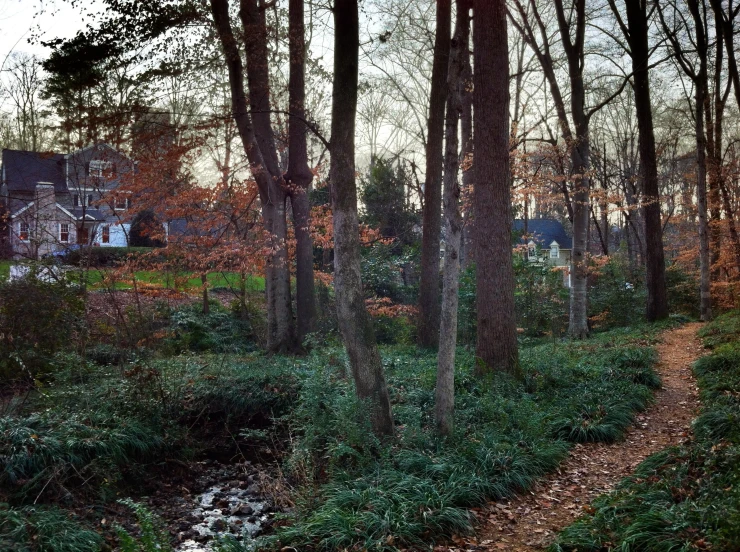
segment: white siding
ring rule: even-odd
[[[130,224],[102,224],[97,227],[97,231],[95,241],[97,243],[102,247],[126,247],[128,244],[127,237],[130,230]],[[106,225],[109,226],[110,232],[110,243],[102,243],[102,227]]]

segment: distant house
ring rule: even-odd
[[[554,267],[560,267],[563,274],[563,283],[566,287],[570,287],[570,273],[571,257],[573,246],[573,239],[567,233],[562,223],[553,219],[530,219],[526,221],[519,219],[514,220],[513,231],[521,235],[520,243],[526,246],[526,258],[531,262],[546,263]]]
[[[0,188],[0,203],[9,220],[4,226],[7,240],[14,257],[36,259],[48,254],[64,250],[75,244],[106,247],[126,246],[128,242],[129,224],[122,222],[124,214],[131,206],[131,194],[118,190],[121,182],[135,170],[134,162],[107,144],[97,144],[69,154],[43,153],[3,149]]]

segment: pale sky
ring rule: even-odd
[[[28,39],[40,33],[42,40],[49,40],[57,37],[66,38],[72,37],[80,29],[84,27],[82,9],[72,9],[64,0],[0,0],[0,63],[4,64],[8,55],[13,52],[27,52],[44,59],[49,54],[49,49],[43,47],[39,44],[29,44]],[[93,9],[96,4],[95,0],[86,0],[82,3]]]

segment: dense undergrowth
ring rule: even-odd
[[[699,334],[712,352],[695,363],[694,370],[701,390],[702,410],[694,425],[694,435],[691,441],[651,456],[640,465],[633,476],[623,481],[614,493],[599,498],[593,505],[594,511],[566,529],[552,548],[552,552],[571,551],[595,552],[605,550],[666,552],[695,550],[740,551],[740,312],[735,311],[724,315],[704,327]]]
[[[362,548],[381,550],[428,543],[473,528],[469,507],[525,489],[564,458],[569,442],[618,439],[636,411],[646,407],[658,382],[652,367],[656,357],[650,345],[657,328],[606,332],[586,342],[557,341],[522,350],[523,384],[501,375],[482,382],[472,376],[473,356],[461,349],[458,360],[456,433],[444,441],[434,435],[432,418],[436,356],[408,346],[386,347],[383,352],[399,435],[391,444],[373,440],[345,369],[346,360],[340,347],[317,349],[304,358],[257,355],[189,354],[166,358],[131,358],[124,366],[71,362],[27,399],[6,402],[0,420],[0,502],[6,502],[0,522],[0,543],[11,542],[18,549],[67,551],[45,528],[51,523],[64,524],[68,542],[80,542],[76,551],[96,550],[100,543],[82,522],[46,504],[106,503],[131,493],[150,470],[163,468],[171,458],[183,459],[209,448],[231,446],[249,455],[251,448],[282,448],[284,474],[298,505],[264,546],[308,549]]]

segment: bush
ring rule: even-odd
[[[151,252],[152,247],[86,247],[67,252],[62,259],[65,264],[82,267],[101,268],[116,266],[130,259],[142,256]]]
[[[627,259],[623,255],[615,254],[607,259],[605,263],[591,279],[591,285],[589,293],[589,317],[594,327],[602,330],[617,327],[629,326],[645,319],[646,289],[642,279],[630,271]]]
[[[85,309],[80,289],[61,275],[57,281],[46,281],[35,276],[35,271],[41,267],[36,267],[27,277],[0,284],[0,380],[12,381],[42,378],[51,374],[55,368],[54,358],[57,353],[74,350],[82,345],[86,338]]]
[[[251,326],[248,320],[241,319],[215,301],[210,301],[208,314],[203,314],[201,305],[194,305],[185,307],[171,314],[169,328],[171,336],[165,340],[165,347],[177,354],[185,351],[223,353],[241,353],[253,351],[255,347]]]
[[[12,508],[8,505],[0,503],[0,550],[20,552],[98,552],[103,541],[99,534],[75,520],[74,516],[56,508],[40,507]]]

